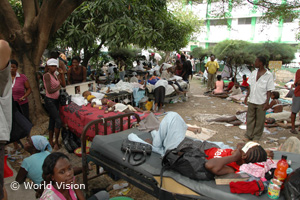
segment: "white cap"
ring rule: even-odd
[[[242,149],[243,152],[246,153],[247,153],[247,151],[251,148],[255,146],[259,146],[261,144],[251,141],[249,141],[249,142],[245,144],[245,145]]]
[[[58,66],[58,61],[59,60],[55,59],[52,58],[48,60],[47,63],[48,66]]]

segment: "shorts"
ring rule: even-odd
[[[292,104],[292,110],[291,108],[292,112],[293,113],[297,114],[300,110],[300,97],[295,97],[297,96],[293,95]]]

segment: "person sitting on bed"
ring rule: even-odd
[[[271,94],[271,98],[272,100],[268,107],[267,114],[270,113],[278,113],[283,111],[283,106],[279,100],[277,100],[281,97],[280,96],[279,92],[275,91],[272,91]]]
[[[104,112],[106,113],[115,111],[128,113],[139,112],[143,112],[141,113],[147,112],[149,111],[144,111],[137,107],[134,107],[130,105],[126,105],[121,103],[117,103],[110,101],[107,103],[108,109],[108,110]]]
[[[213,144],[206,148],[205,144],[203,149],[204,153],[208,155],[207,161],[205,164],[205,168],[210,172],[216,175],[222,175],[230,173],[233,173],[238,170],[240,165],[244,163],[253,163],[266,161],[267,156],[272,157],[274,155],[272,151],[268,151],[268,153],[257,143],[251,141],[245,144],[238,144],[236,150],[228,149],[223,149],[212,147],[215,144]],[[158,131],[156,130],[151,131],[152,141],[152,150],[157,153],[164,155],[168,149],[169,150],[176,148],[181,145],[186,141],[185,135],[188,128],[187,124],[185,122],[179,114],[175,112],[168,112],[167,114],[161,122]],[[139,141],[142,139],[136,138],[133,133],[131,140],[135,137],[134,140]],[[197,144],[200,144],[200,148],[205,143],[197,140]],[[149,139],[145,141],[149,143]]]
[[[108,101],[109,100],[104,98],[102,99],[98,99],[94,96],[92,95],[90,91],[85,91],[85,93],[84,91],[82,95],[90,104],[91,102],[91,106],[94,107],[99,106],[97,107],[104,105],[106,105]]]

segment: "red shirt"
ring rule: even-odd
[[[243,80],[242,84],[241,85],[241,86],[248,87],[249,86],[248,81],[247,83],[248,77],[247,80]]]
[[[228,85],[227,88],[227,90],[231,90],[234,85],[234,82],[231,81]]]
[[[296,97],[300,97],[300,84],[298,84],[295,89],[294,94]],[[300,77],[300,69],[298,69],[295,76],[295,86],[298,81],[299,81]]]
[[[221,149],[214,147],[212,148],[211,148],[207,150],[205,150],[205,153],[208,157],[205,159],[209,160],[213,158],[220,158],[232,155],[232,151],[234,150],[230,149]],[[233,162],[226,165],[229,166],[233,168],[234,170],[239,171],[239,167],[241,167],[235,162]]]
[[[28,80],[26,76],[24,74],[20,74],[18,72],[14,80],[12,87],[12,93],[14,101],[18,102],[20,106],[21,105],[24,105],[22,104],[28,103],[28,99],[26,97],[24,101],[19,101],[19,99],[25,95],[26,90],[25,86],[25,82]]]

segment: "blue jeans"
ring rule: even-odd
[[[124,81],[125,75],[125,71],[120,71],[119,74],[121,80]]]
[[[62,124],[61,119],[59,113],[59,103],[58,99],[54,99],[46,97],[45,96],[44,102],[45,100],[45,106],[46,108],[49,113],[49,125],[48,130],[50,131],[54,131],[54,128],[56,128],[60,129]]]

